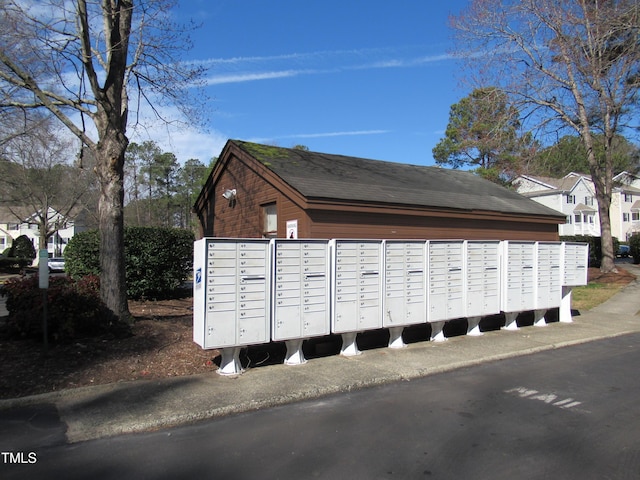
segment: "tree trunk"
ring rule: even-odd
[[[124,155],[129,141],[123,133],[111,133],[102,135],[96,151],[96,172],[100,183],[101,193],[98,206],[100,237],[100,259],[101,273],[100,292],[101,298],[107,307],[123,322],[131,324],[132,318],[128,308],[126,289],[124,243],[124,218],[123,214],[124,196]]]
[[[603,272],[617,272],[615,265],[615,252],[613,252],[613,243],[611,229],[610,210],[612,195],[612,172],[610,163],[603,168],[598,163],[595,157],[593,146],[593,139],[588,131],[582,135],[585,146],[587,150],[587,155],[591,176],[594,183],[597,203],[599,212],[600,222],[601,252],[602,255],[600,269]]]

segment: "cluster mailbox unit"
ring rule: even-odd
[[[341,334],[343,339],[342,354],[353,355],[358,353],[356,338],[358,332],[382,328],[383,276],[383,240],[347,240],[337,239],[331,241],[333,254],[333,286],[332,319],[331,323],[332,333]]]
[[[573,286],[587,285],[588,263],[589,254],[587,244],[571,242],[563,242],[562,247],[562,271],[561,275],[562,281],[562,298],[559,313],[559,321],[564,322],[572,322],[571,307],[571,292]]]
[[[222,373],[239,365],[240,347],[270,342],[271,266],[270,241],[259,239],[229,239],[205,238],[194,242],[194,342],[206,349],[217,348],[221,350],[222,360],[221,369]]]
[[[405,326],[423,323],[427,322],[426,293],[426,274],[427,270],[426,257],[426,241],[399,241],[389,240],[385,242],[384,263],[384,272],[385,276],[384,287],[383,327],[388,328],[390,333],[389,348],[401,348],[405,346],[402,337],[402,333]]]
[[[547,309],[560,308],[559,321],[571,322],[571,287],[587,284],[588,244],[568,242],[453,240],[259,239],[203,238],[194,243],[194,341],[204,349],[220,349],[222,358],[219,374],[236,374],[242,372],[238,354],[244,346],[284,340],[287,348],[285,363],[294,365],[306,362],[301,348],[305,339],[333,334],[342,335],[342,355],[359,355],[356,339],[359,332],[387,327],[390,333],[389,348],[403,348],[402,332],[405,326],[430,322],[432,341],[446,340],[441,329],[448,320],[467,318],[469,335],[480,335],[479,322],[485,316],[505,313],[505,329],[518,329],[516,321],[519,312],[534,311],[534,325],[544,325]]]
[[[300,364],[306,361],[302,353],[302,343],[305,338],[328,335],[330,331],[329,281],[330,277],[329,266],[329,249],[327,240],[277,240],[273,243],[274,267],[274,297],[272,305],[272,341],[285,341],[287,348],[286,364]]]

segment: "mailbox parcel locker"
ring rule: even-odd
[[[502,311],[507,312],[520,312],[535,309],[535,305],[536,301],[535,296],[536,246],[535,242],[525,241],[503,241],[503,253],[502,264],[503,268],[502,285]]]
[[[426,322],[426,241],[402,241],[386,240],[384,246],[385,257],[384,304],[383,327],[391,327],[409,325]]]
[[[582,243],[564,242],[562,246],[562,298],[560,308],[559,320],[562,322],[572,322],[571,305],[571,294],[573,286],[586,285],[588,281],[588,256],[589,258],[588,244]]]
[[[331,329],[332,333],[345,333],[382,328],[382,311],[383,295],[382,276],[383,261],[382,240],[354,240],[334,239],[332,244],[333,294]]]
[[[272,340],[277,341],[306,338],[330,334],[329,269],[329,257],[328,240],[283,240],[274,240],[274,296],[272,308]]]
[[[559,307],[562,295],[562,271],[561,267],[562,255],[562,244],[558,242],[537,242],[536,257],[537,274],[536,277],[536,309],[546,309]]]
[[[497,314],[501,312],[500,296],[501,292],[500,263],[500,241],[466,241],[466,317],[478,317]]]
[[[194,242],[194,341],[204,349],[235,347],[253,344],[266,343],[270,341],[270,250],[269,240],[257,239],[234,239],[204,238]]]
[[[588,261],[588,244],[583,243],[563,242],[562,259],[562,286],[574,286],[587,285]]]
[[[429,271],[428,275],[427,322],[441,322],[466,316],[464,262],[464,240],[455,241],[427,241],[428,252],[427,257]]]

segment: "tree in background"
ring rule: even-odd
[[[567,135],[559,139],[557,143],[538,152],[527,166],[526,170],[529,174],[559,178],[571,172],[589,173],[589,167],[584,142],[576,135]],[[624,171],[636,173],[640,167],[640,149],[618,134],[614,139],[611,146],[612,150],[612,166],[614,174]],[[594,135],[594,145],[595,153],[600,162],[604,162],[604,143],[602,135]]]
[[[124,159],[128,143],[127,130],[130,124],[141,119],[140,107],[147,101],[156,113],[159,106],[171,104],[184,109],[191,121],[200,116],[188,112],[188,107],[204,104],[198,95],[198,102],[188,102],[188,89],[193,88],[203,76],[203,67],[179,59],[190,46],[186,29],[172,21],[170,13],[176,2],[169,0],[121,0],[117,1],[49,0],[34,3],[15,0],[1,0],[0,21],[0,109],[27,111],[41,108],[57,119],[91,151],[95,158],[95,169],[100,187],[99,211],[101,282],[101,298],[109,309],[120,319],[129,322],[131,318],[127,304],[123,239]]]
[[[605,272],[615,271],[613,244],[609,214],[613,187],[613,141],[628,126],[627,122],[637,114],[637,95],[640,84],[640,11],[637,0],[600,1],[554,0],[472,0],[469,7],[451,20],[459,45],[457,54],[467,61],[467,76],[478,86],[497,86],[509,96],[510,101],[535,128],[556,134],[567,128],[580,137],[584,145],[590,174],[595,186],[600,218],[603,256],[601,270]],[[602,135],[604,155],[600,158],[596,153],[596,134]]]
[[[0,148],[0,190],[3,206],[12,213],[18,223],[27,222],[38,225],[39,237],[39,249],[46,249],[49,239],[75,219],[85,208],[94,178],[91,171],[74,168],[72,160],[75,156],[77,148],[71,140],[63,136],[60,131],[53,126],[51,120],[37,115],[33,115],[24,119],[25,123],[16,126],[11,134],[5,129],[5,139]]]
[[[198,159],[188,159],[180,169],[178,175],[178,188],[176,196],[176,204],[178,207],[176,214],[177,226],[190,229],[196,231],[198,226],[192,213],[192,208],[195,200],[202,188],[217,158],[211,159],[210,166],[205,165]]]
[[[128,173],[127,192],[125,212],[125,223],[130,226],[160,226],[193,229],[191,210],[194,199],[200,191],[213,165],[207,166],[197,159],[189,159],[181,167],[175,155],[170,152],[162,152],[161,148],[153,141],[147,141],[141,144],[132,143],[127,150],[125,167]]]
[[[437,164],[450,166],[454,168],[469,167],[476,167],[475,172],[499,184],[508,181],[515,171],[519,170],[519,159],[529,156],[535,145],[528,134],[521,135],[519,113],[513,106],[509,105],[507,95],[498,88],[489,87],[477,89],[450,108],[449,120],[444,137],[431,151]]]

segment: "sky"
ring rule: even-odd
[[[470,93],[461,83],[463,71],[451,54],[452,45],[448,17],[466,6],[468,0],[181,0],[174,13],[179,21],[194,20],[203,26],[191,34],[194,47],[184,58],[204,62],[208,66],[206,94],[212,99],[206,109],[206,130],[193,127],[154,138],[164,150],[173,152],[181,163],[192,157],[205,162],[218,155],[229,138],[288,147],[303,145],[314,151],[421,165],[433,165],[432,149],[444,135],[451,106]]]

